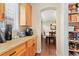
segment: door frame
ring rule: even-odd
[[[45,7],[47,8],[42,8],[44,9],[40,10],[40,18],[41,16],[41,12],[47,10],[56,10],[56,14],[57,16],[57,8],[51,7]],[[58,46],[57,42],[58,38],[57,40],[58,33],[58,31],[57,20],[58,20],[57,17],[56,15],[56,54],[57,56],[57,44]],[[42,23],[42,17],[41,19],[41,25]],[[41,26],[41,31],[42,29],[42,24]]]

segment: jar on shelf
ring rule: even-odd
[[[77,14],[77,22],[79,22],[79,14]]]
[[[77,9],[77,12],[79,12],[79,6]]]
[[[76,8],[76,6],[77,5],[73,4],[73,8]]]
[[[69,51],[69,56],[74,56],[74,52],[73,51]]]
[[[74,31],[79,32],[79,28],[78,25],[76,26],[74,26]]]
[[[79,43],[76,43],[76,50],[79,50]]]
[[[77,12],[79,12],[79,3],[77,3]]]
[[[68,8],[72,8],[72,4],[70,4],[69,3]]]
[[[74,55],[75,56],[79,56],[79,52],[75,52]]]
[[[69,48],[70,50],[74,50],[75,48],[75,43],[71,42],[69,42]]]
[[[71,13],[72,11],[73,10],[68,10],[68,13]]]
[[[77,12],[77,9],[72,9],[72,12]]]

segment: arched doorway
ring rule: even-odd
[[[41,47],[42,53],[41,52],[42,57],[43,55],[47,56],[45,55],[50,56],[55,56],[56,54],[56,9],[49,7],[47,8],[42,9],[40,13],[42,14],[40,14],[41,16],[41,45],[42,49]],[[45,52],[46,52],[46,53],[45,54]]]

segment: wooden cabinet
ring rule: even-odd
[[[26,4],[22,4],[24,3],[20,4],[19,3],[20,9],[20,24],[21,26],[25,26],[26,24]]]
[[[26,45],[27,47],[27,51],[26,49],[28,56],[35,56],[35,51],[36,49],[35,44],[34,40],[35,41],[34,39],[30,39],[27,43]]]
[[[27,3],[27,4],[22,3],[18,5],[21,7],[19,7],[20,9],[20,26],[24,26],[29,25],[27,26],[32,26],[32,9],[31,5]]]
[[[8,51],[1,55],[4,56],[25,56],[25,48],[26,48],[24,43],[22,44],[21,44],[18,46]]]
[[[3,21],[4,15],[4,4],[2,3],[0,3],[0,21]]]
[[[16,54],[16,53],[15,49],[12,49],[8,51],[1,55],[2,56],[15,56]]]
[[[32,25],[32,8],[30,4],[28,2],[26,5],[26,11],[27,21],[26,19],[27,25],[31,27]]]
[[[30,56],[34,56],[35,54],[35,43],[33,43],[33,44],[30,48]]]
[[[17,56],[27,56],[26,53],[26,49],[23,49],[21,52],[16,55]]]
[[[35,45],[36,43],[34,38],[32,38],[27,41],[21,44],[20,44],[17,46],[6,52],[1,55],[2,56],[35,56],[35,52],[36,48]]]
[[[25,50],[26,52],[25,47],[26,49],[25,43],[22,44],[16,47],[16,53],[17,51],[16,56],[25,56]]]

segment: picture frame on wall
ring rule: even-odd
[[[50,25],[50,29],[52,30],[56,30],[56,25]]]

